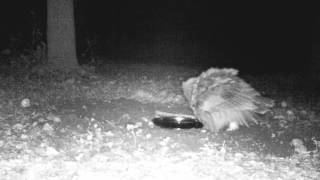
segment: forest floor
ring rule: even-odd
[[[0,180],[78,180],[127,179],[221,179],[320,179],[320,100],[313,88],[304,86],[304,79],[298,76],[268,75],[253,76],[239,75],[264,95],[275,100],[276,105],[268,116],[263,118],[258,125],[247,128],[242,126],[238,131],[213,133],[202,129],[164,129],[154,125],[151,121],[156,110],[175,113],[192,114],[183,96],[181,83],[190,77],[197,76],[203,69],[185,66],[158,64],[110,64],[99,67],[96,74],[89,77],[69,76],[40,76],[23,72],[8,73],[0,72]]]

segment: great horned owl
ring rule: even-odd
[[[238,77],[238,70],[230,68],[225,68],[221,69],[217,68],[210,68],[210,69],[200,74],[200,76],[191,78],[186,81],[182,84],[184,94],[189,103],[190,107],[193,111],[195,116],[204,124],[204,127],[212,131],[218,131],[226,127],[230,130],[238,129],[239,125],[244,125],[248,126],[252,122],[257,123],[256,114],[264,114],[274,105],[273,100],[263,97],[246,82]]]

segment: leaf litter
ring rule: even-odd
[[[20,79],[11,76],[0,78],[0,179],[21,179],[25,180],[50,179],[82,180],[91,179],[194,179],[320,179],[319,146],[320,136],[319,131],[320,125],[319,114],[315,110],[318,104],[310,103],[303,93],[285,89],[281,91],[277,85],[277,81],[294,81],[289,78],[284,80],[276,77],[247,77],[257,89],[261,88],[276,100],[277,104],[270,116],[263,118],[258,127],[244,128],[234,132],[211,133],[203,129],[162,129],[150,123],[156,110],[191,113],[181,92],[181,81],[195,75],[195,70],[187,67],[159,65],[154,66],[134,64],[121,66],[109,65],[94,80],[76,76],[71,77],[65,76],[56,78]],[[155,70],[163,73],[153,73]]]

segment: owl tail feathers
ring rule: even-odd
[[[256,114],[252,111],[248,110],[226,109],[224,110],[219,112],[198,111],[200,112],[196,115],[198,115],[206,128],[208,128],[210,131],[217,132],[226,128],[228,128],[227,131],[230,131],[238,129],[240,125],[244,125],[248,127],[249,127],[251,122],[257,124],[258,124],[257,118]]]

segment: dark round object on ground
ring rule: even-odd
[[[154,124],[163,128],[178,128],[185,129],[198,128],[202,128],[203,126],[203,124],[197,119],[182,117],[170,116],[166,116],[164,117],[157,117],[152,119],[152,120]]]

